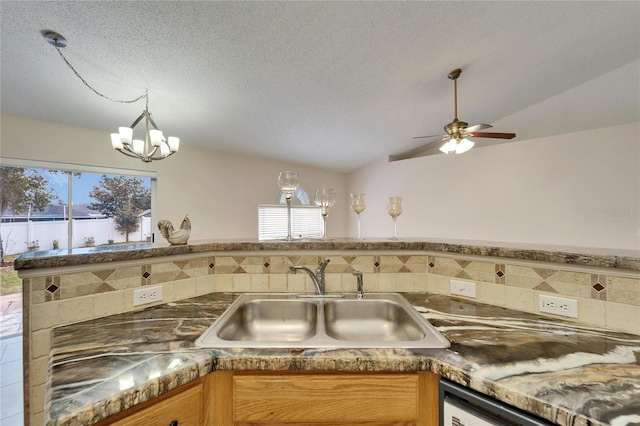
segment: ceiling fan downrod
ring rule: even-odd
[[[458,122],[457,109],[457,80],[459,77],[461,73],[461,68],[460,70],[459,68],[452,71],[448,74],[448,78],[453,80],[454,84],[454,122]]]

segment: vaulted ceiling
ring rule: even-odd
[[[86,80],[99,91],[115,99],[132,99],[149,90],[149,107],[158,125],[167,133],[180,136],[185,146],[282,160],[345,172],[424,143],[411,137],[438,133],[453,119],[453,86],[447,75],[454,67],[463,69],[458,85],[460,118],[470,123],[494,123],[494,131],[516,132],[514,142],[554,134],[639,121],[640,2],[508,1],[504,2],[239,2],[177,1],[1,1],[1,113],[112,132],[129,123],[144,109],[144,103],[120,104],[100,98],[84,86],[41,35],[44,30],[56,30],[69,41],[63,53]],[[476,146],[487,146],[490,140],[479,140]]]

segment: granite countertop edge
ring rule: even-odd
[[[633,270],[640,270],[640,250],[614,250],[552,246],[538,246],[531,244],[487,243],[480,242],[403,239],[395,241],[370,239],[364,240],[344,239],[285,241],[262,241],[240,240],[198,241],[183,245],[160,246],[151,244],[104,246],[66,250],[55,250],[26,253],[17,258],[14,263],[14,269],[22,270],[105,263],[116,261],[147,259],[165,256],[183,255],[214,252],[245,251],[265,252],[270,251],[359,251],[382,251],[405,250],[424,251],[538,261],[576,265]]]

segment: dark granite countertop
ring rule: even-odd
[[[403,349],[238,349],[218,350],[196,348],[194,342],[237,296],[230,294],[216,293],[53,329],[45,419],[48,425],[89,425],[216,370],[349,371],[429,371],[561,425],[634,425],[640,423],[640,336],[616,332],[438,295],[419,293],[404,294],[406,298],[452,342],[451,348],[416,352]]]
[[[27,253],[17,258],[14,263],[14,268],[20,270],[103,263],[117,261],[154,258],[164,256],[217,252],[240,251],[244,252],[253,251],[259,252],[272,251],[293,251],[312,250],[316,251],[351,250],[381,251],[404,250],[425,251],[508,258],[590,266],[636,270],[640,270],[640,250],[611,250],[595,248],[582,248],[509,243],[444,240],[402,239],[393,241],[389,240],[335,238],[326,240],[266,241],[245,240],[193,241],[187,245],[148,244],[103,246],[68,250],[56,250]]]

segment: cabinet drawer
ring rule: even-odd
[[[202,402],[202,391],[203,387],[201,383],[173,395],[157,401],[153,400],[153,404],[115,422],[109,423],[114,426],[137,426],[141,425],[150,426],[169,426],[173,420],[178,421],[178,426],[198,426],[201,424]]]
[[[233,417],[236,422],[269,421],[274,422],[352,422],[415,421],[417,414],[417,375],[369,374],[341,374],[339,375],[284,375],[280,376],[258,375],[238,375],[233,377]]]

